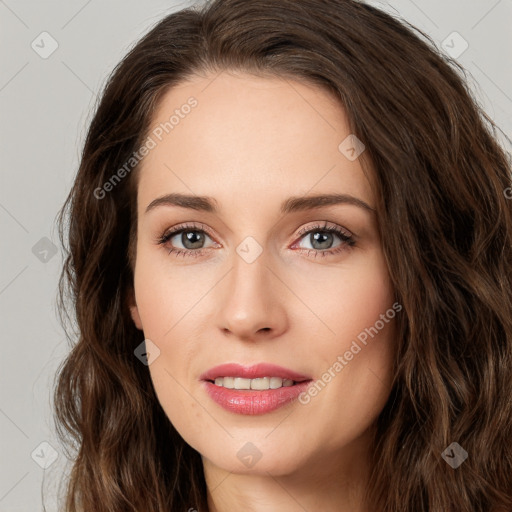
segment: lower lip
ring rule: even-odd
[[[231,389],[219,386],[209,381],[203,381],[206,391],[213,400],[225,409],[231,412],[248,415],[255,415],[268,413],[277,409],[297,399],[299,395],[307,389],[312,380],[308,380],[297,384],[276,389],[260,390],[241,390]]]

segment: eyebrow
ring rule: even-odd
[[[328,206],[342,204],[346,204],[356,206],[371,212],[376,212],[373,208],[364,201],[349,194],[322,194],[324,195],[290,197],[281,204],[281,214],[286,214],[301,211],[311,210]],[[155,199],[146,207],[146,213],[154,209],[159,206],[174,206],[207,212],[217,214],[219,211],[217,205],[217,201],[213,198],[205,196],[188,195],[177,193],[170,193]]]

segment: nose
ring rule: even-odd
[[[236,254],[233,267],[226,278],[226,284],[221,290],[221,297],[218,297],[218,317],[219,327],[225,336],[251,341],[274,338],[282,334],[288,327],[288,319],[283,298],[286,298],[286,287],[269,265],[263,253],[262,255],[250,264]]]

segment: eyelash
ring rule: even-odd
[[[346,250],[350,250],[355,244],[354,238],[338,227],[332,226],[328,226],[326,222],[323,226],[318,225],[302,229],[298,234],[301,239],[305,236],[314,232],[332,232],[339,236],[342,242],[339,246],[334,249],[323,250],[309,249],[299,249],[308,252],[308,257],[312,251],[315,258],[319,254],[323,257],[334,255]],[[172,238],[178,234],[189,231],[202,232],[212,238],[208,231],[204,225],[187,224],[175,227],[170,231],[166,232],[156,240],[156,244],[164,246]],[[173,252],[175,257],[184,256],[189,256],[196,257],[201,256],[206,249],[177,249],[173,247],[167,248],[169,256]]]

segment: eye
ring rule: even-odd
[[[343,251],[348,250],[356,244],[353,236],[349,231],[335,225],[330,226],[326,223],[322,226],[318,225],[304,229],[299,232],[301,239],[305,239],[312,247],[302,249],[308,251],[308,255],[316,257],[320,254],[323,257],[336,254]],[[333,248],[333,239],[337,237],[342,241],[338,245]],[[297,243],[292,246],[296,247]]]
[[[323,257],[335,254],[345,250],[349,250],[355,243],[354,237],[349,231],[334,225],[330,227],[327,222],[323,226],[317,225],[303,229],[299,232],[300,240],[304,239],[313,246],[309,248],[298,247],[302,250],[308,251],[308,256],[312,254],[315,258],[319,254]],[[180,225],[166,232],[157,239],[157,244],[165,246],[169,254],[174,253],[175,256],[190,256],[194,257],[201,256],[206,249],[203,245],[207,237],[211,240],[204,225],[188,224],[190,225]],[[332,248],[334,238],[338,237],[341,241],[338,245]],[[291,247],[296,249],[297,242]],[[176,247],[176,244],[181,244],[183,247]]]
[[[169,254],[173,253],[177,256],[200,256],[203,252],[204,248],[201,246],[204,244],[205,238],[212,238],[206,233],[204,225],[199,226],[195,225],[182,225],[176,227],[165,233],[156,242],[161,245],[167,246]],[[183,248],[175,247],[175,244],[182,244]],[[172,242],[168,248],[169,243],[175,238],[176,239],[173,243]]]

